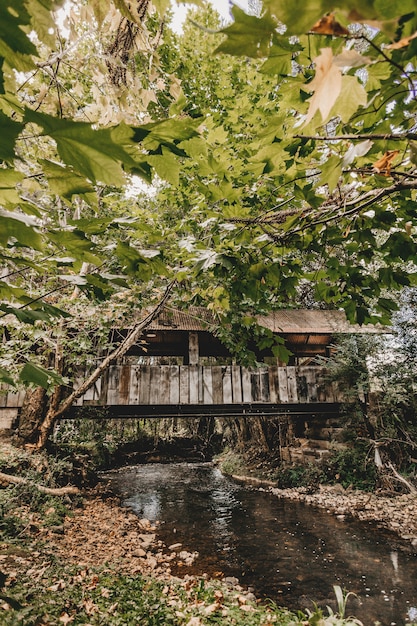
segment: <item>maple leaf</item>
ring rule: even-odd
[[[333,62],[334,58],[333,53],[331,48],[323,48],[320,55],[313,60],[316,67],[316,73],[314,78],[309,84],[305,86],[305,89],[314,93],[310,100],[310,104],[305,123],[305,125],[311,121],[317,111],[320,111],[323,122],[328,118],[329,114],[339,95],[342,87],[342,75],[341,71]]]
[[[389,176],[392,166],[392,162],[399,153],[399,150],[392,150],[390,151],[386,151],[382,157],[378,161],[374,163],[373,168],[377,173],[382,174]]]
[[[392,49],[390,50],[400,49],[408,46],[413,39],[417,38],[417,31],[410,36],[403,38],[397,42],[395,42],[391,44],[386,46],[386,49]]]
[[[335,20],[334,14],[330,13],[321,18],[318,22],[315,23],[310,32],[318,34],[330,35],[337,36],[344,36],[350,34],[348,30]]]

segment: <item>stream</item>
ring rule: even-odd
[[[106,473],[113,490],[121,496],[124,505],[132,509],[139,517],[160,522],[158,537],[167,545],[182,543],[181,549],[200,553],[193,565],[176,569],[171,573],[234,577],[238,578],[241,585],[252,588],[257,597],[270,599],[293,610],[313,609],[313,601],[324,607],[329,604],[336,611],[333,584],[358,595],[349,599],[348,611],[369,626],[377,621],[384,626],[417,623],[417,559],[410,546],[393,535],[376,529],[373,525],[352,521],[341,521],[321,510],[307,505],[278,499],[268,492],[249,489],[233,482],[210,463],[141,464]]]

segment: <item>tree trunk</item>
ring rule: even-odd
[[[19,439],[23,443],[27,443],[32,444],[36,442],[39,436],[39,429],[44,414],[46,397],[46,390],[41,387],[35,388],[37,389],[27,391],[20,414],[17,433]]]

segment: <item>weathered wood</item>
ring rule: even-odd
[[[130,383],[129,398],[130,404],[135,405],[139,405],[140,391],[140,370],[139,366],[135,365],[136,366],[131,366],[130,377]]]
[[[163,404],[165,405],[170,404],[170,366],[162,365],[160,368],[160,379],[159,396],[159,400],[154,404]]]
[[[232,404],[233,402],[232,374],[232,366],[221,366],[222,384],[222,388],[223,404]]]
[[[202,370],[203,391],[202,402],[204,404],[213,404],[213,390],[212,371],[212,367],[203,367]]]
[[[252,402],[252,397],[251,374],[251,370],[246,368],[242,368],[241,372],[242,386],[242,401],[248,403]]]
[[[212,374],[212,398],[213,404],[223,404],[224,400],[223,395],[223,368],[220,366],[212,366],[211,370]]]
[[[190,404],[198,404],[199,400],[199,367],[195,365],[189,367],[189,400]]]
[[[296,382],[297,384],[297,392],[299,401],[304,403],[307,402],[308,394],[307,371],[300,371],[297,376]]]
[[[145,365],[141,365],[138,374],[140,378],[139,387],[139,405],[150,405],[150,394],[151,378],[150,380],[151,372],[151,366]]]
[[[287,370],[288,392],[288,396],[289,402],[294,403],[298,402],[297,386],[296,377],[296,368],[293,366],[287,366]]]
[[[119,379],[119,401],[121,405],[125,405],[129,404],[130,371],[130,367],[131,366],[127,365],[120,366]]]
[[[250,376],[251,398],[252,399],[248,401],[256,402],[260,402],[261,398],[260,379],[260,370],[256,369],[251,371]]]
[[[242,388],[241,368],[238,366],[232,366],[232,393],[233,403],[238,404],[243,401]]]
[[[120,370],[119,366],[115,365],[109,366],[109,373],[107,395],[107,399],[106,404],[110,405],[115,404],[120,404],[119,399],[119,390]]]
[[[185,366],[180,366],[179,370],[180,376],[180,398],[179,400],[180,404],[184,404],[187,405],[191,403],[190,398],[190,384],[189,367]]]
[[[169,394],[169,404],[179,404],[180,400],[180,377],[179,366],[169,366],[169,383],[170,387]]]
[[[150,366],[150,393],[149,402],[152,406],[152,404],[160,404],[161,402],[160,385],[161,387],[161,366]]]
[[[268,368],[269,386],[269,401],[274,404],[275,403],[279,403],[279,389],[278,372],[278,368],[275,366],[271,366],[273,367]]]
[[[305,373],[307,386],[307,402],[316,403],[318,395],[317,392],[317,374],[314,370],[317,368],[309,367],[305,369]]]
[[[279,400],[280,404],[289,402],[288,387],[287,368],[278,367],[278,372],[279,394]]]
[[[335,383],[324,382],[325,368],[310,366],[299,366],[246,368],[238,366],[160,365],[114,365],[109,367],[81,397],[77,399],[74,406],[127,406],[226,405],[247,404],[290,405],[336,404],[346,400],[345,395]],[[23,405],[25,390],[10,392],[1,396],[0,407],[17,409]],[[83,370],[76,380],[75,385],[87,375]]]
[[[199,338],[197,332],[189,332],[189,365],[198,365],[199,359]]]

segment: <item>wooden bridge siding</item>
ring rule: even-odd
[[[164,405],[226,405],[247,403],[270,404],[293,404],[338,403],[344,401],[344,397],[336,384],[324,382],[325,368],[302,366],[247,368],[236,366],[204,366],[194,365],[188,366],[162,365],[112,365],[85,395],[75,401],[75,406],[100,406],[137,405],[141,406]],[[26,390],[19,390],[0,395],[0,408],[17,408],[22,406]],[[74,388],[78,387],[89,372],[83,370],[75,381]]]
[[[320,402],[339,402],[344,400],[338,390],[331,383],[324,384],[321,380],[324,369],[315,367],[285,367],[245,368],[237,366],[188,366],[162,365],[148,366],[144,365],[128,366],[113,365],[109,369],[107,381],[104,379],[77,402],[78,406],[83,404],[112,405],[156,405],[199,404],[210,405],[251,403],[290,404],[304,404]]]

